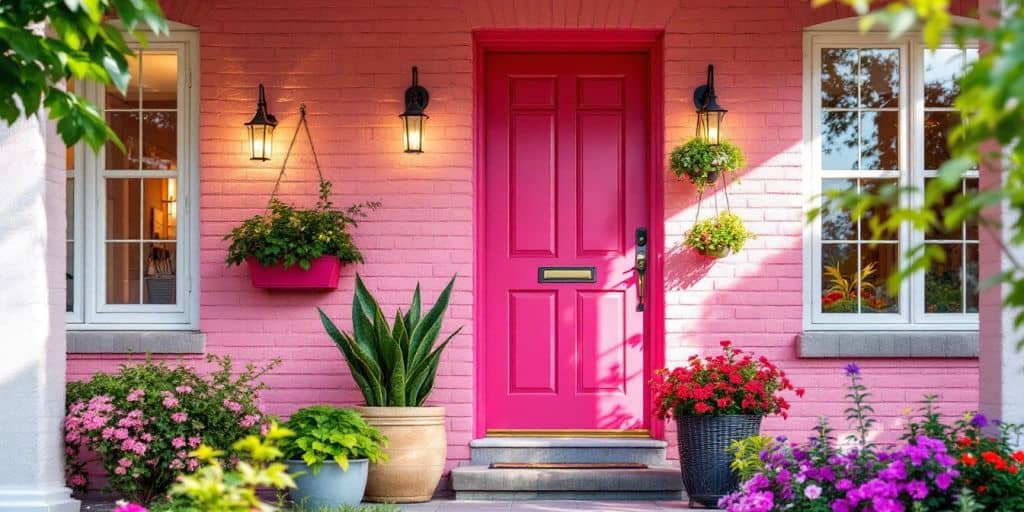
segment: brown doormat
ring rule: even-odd
[[[490,469],[647,469],[648,465],[640,463],[507,463],[497,462],[490,465]]]

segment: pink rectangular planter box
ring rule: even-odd
[[[286,268],[281,264],[270,266],[264,266],[253,257],[246,258],[250,269],[251,280],[254,287],[268,289],[334,290],[338,287],[342,262],[335,256],[322,256],[311,260],[310,270],[304,270],[296,264]]]

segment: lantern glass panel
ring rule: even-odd
[[[407,114],[402,116],[404,121],[405,129],[405,152],[410,153],[420,153],[424,150],[422,144],[425,115]]]
[[[274,127],[270,125],[255,124],[253,125],[248,125],[249,133],[251,144],[251,160],[256,160],[265,161],[270,159],[272,155],[273,135]]]

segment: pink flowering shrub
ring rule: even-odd
[[[229,451],[235,440],[260,431],[267,421],[257,402],[257,394],[264,387],[259,379],[279,363],[275,361],[260,369],[251,364],[235,376],[230,358],[210,355],[207,359],[218,367],[206,377],[189,367],[168,365],[150,360],[132,366],[124,365],[116,374],[97,373],[90,381],[69,383],[67,391],[67,415],[65,420],[66,472],[68,485],[77,490],[86,490],[90,484],[84,465],[94,454],[107,474],[109,491],[143,505],[164,494],[179,474],[194,472],[201,462],[189,454],[202,444]]]

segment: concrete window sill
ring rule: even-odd
[[[797,347],[800,358],[830,358],[847,357],[870,358],[977,358],[979,351],[978,331],[807,331],[797,336]]]
[[[205,352],[206,334],[194,331],[67,331],[67,354],[146,354],[201,354]]]

